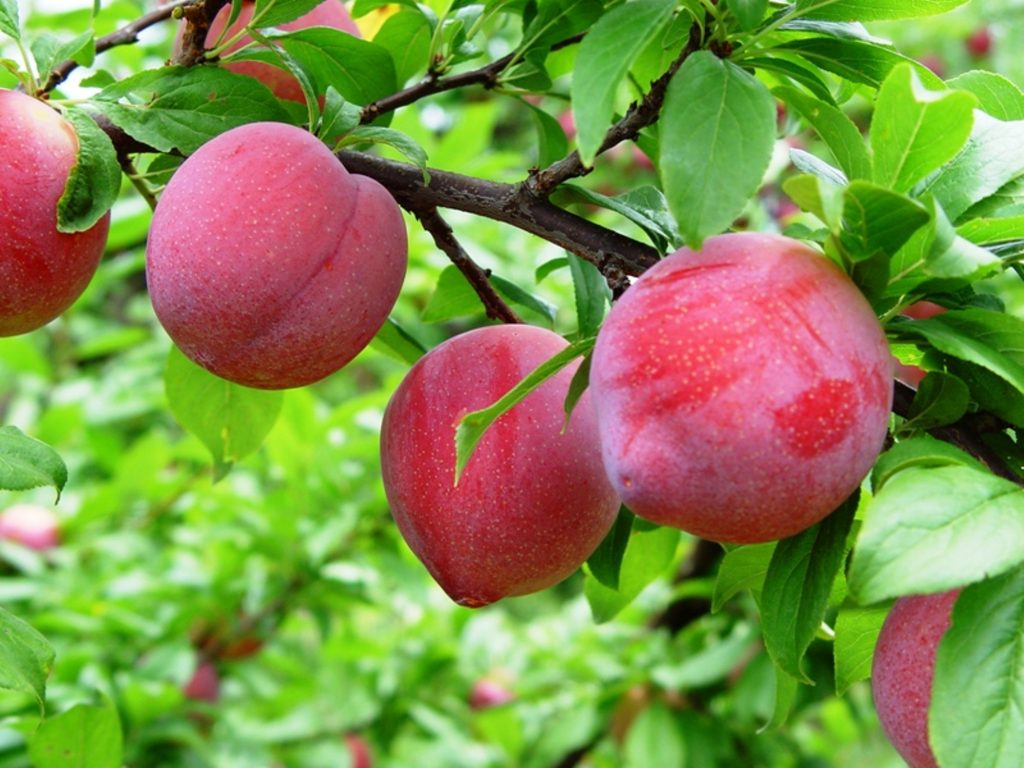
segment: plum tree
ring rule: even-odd
[[[71,123],[41,101],[19,92],[0,89],[0,258],[0,336],[16,335],[37,329],[57,317],[79,297],[96,271],[107,240],[110,218],[108,213],[89,229],[71,234],[57,230],[57,207],[77,158],[79,142]]]
[[[57,516],[50,508],[39,505],[26,503],[13,505],[0,512],[0,538],[19,543],[26,547],[39,551],[45,551],[56,547],[59,542],[59,524]]]
[[[587,394],[577,405],[563,434],[563,405],[573,373],[565,368],[496,420],[482,438],[456,486],[454,432],[461,415],[494,403],[532,370],[565,347],[566,341],[551,331],[532,326],[510,325],[479,328],[447,340],[419,360],[411,369],[388,403],[381,430],[381,470],[392,513],[405,540],[445,591],[459,604],[479,608],[503,597],[539,591],[566,578],[591,554],[613,523],[620,503],[602,469],[595,420]]]
[[[876,458],[886,434],[892,397],[892,361],[882,329],[865,298],[838,267],[805,244],[775,235],[740,233],[709,238],[698,253],[684,248],[651,268],[624,293],[598,334],[590,377],[605,464],[610,478],[626,505],[639,516],[717,541],[744,543],[773,540],[795,534],[823,518],[856,489]]]
[[[951,625],[951,615],[959,590],[953,590],[943,593],[907,597],[898,599],[887,616],[877,642],[872,667],[872,687],[875,704],[882,726],[897,750],[911,768],[938,768],[928,737],[928,714],[931,698],[936,653],[940,640]]]
[[[297,79],[285,69],[259,61],[232,61],[224,63],[225,68],[236,73],[254,77],[268,87],[277,97],[298,102],[305,101],[302,89]],[[332,27],[358,37],[361,33],[341,0],[325,0],[298,18],[281,24],[279,28],[288,31],[294,31],[316,26]],[[206,46],[214,46],[220,39],[228,40],[241,32],[253,18],[255,7],[254,0],[245,0],[235,21],[227,26],[231,8],[230,4],[223,7],[211,23],[206,38]],[[254,42],[250,36],[242,35],[226,48],[226,53],[230,53]],[[176,42],[176,49],[180,50],[182,36],[180,30]]]
[[[155,210],[147,246],[147,278],[154,309],[164,328],[187,356],[225,379],[257,388],[288,388],[312,383],[339,369],[363,349],[384,322],[400,291],[407,259],[407,242],[403,219],[395,201],[377,181],[349,173],[319,140],[295,126],[277,123],[252,123],[223,133],[201,147],[183,163],[165,189]]]

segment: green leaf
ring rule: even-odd
[[[489,276],[489,280],[501,296],[513,304],[528,309],[548,321],[548,323],[554,323],[558,308],[536,295],[525,290],[518,285],[498,275],[493,274]]]
[[[908,420],[902,427],[907,430],[926,430],[956,422],[966,413],[970,404],[970,393],[966,384],[956,376],[938,371],[932,371],[924,378],[919,386],[911,405]]]
[[[741,27],[744,31],[750,31],[756,29],[762,21],[768,7],[768,0],[726,0],[726,5],[731,13],[735,16]]]
[[[502,397],[490,406],[464,415],[457,426],[455,438],[456,448],[456,462],[455,479],[456,485],[478,443],[490,425],[502,415],[524,399],[527,395],[578,357],[585,355],[593,348],[594,338],[587,338],[575,342],[539,366]]]
[[[730,62],[721,60],[709,52],[703,51],[689,56],[669,84],[660,123],[662,135],[672,135],[674,140],[661,142],[660,172],[669,206],[688,245],[697,249],[705,238],[726,228],[735,218],[758,187],[771,159],[775,133],[775,101],[768,89],[754,77]]]
[[[1024,215],[1017,215],[1001,218],[987,218],[972,219],[957,227],[956,232],[965,239],[976,244],[993,244],[1019,240],[1024,240]]]
[[[543,49],[593,27],[603,13],[603,3],[599,0],[537,0],[537,13],[526,26],[520,51],[524,52],[533,49]]]
[[[592,165],[613,118],[616,94],[634,61],[665,27],[671,19],[676,6],[675,0],[633,0],[617,7],[602,16],[586,35],[579,46],[570,87],[571,100],[577,135],[578,152],[583,163],[588,166]]]
[[[973,123],[972,113],[976,101],[971,95],[961,91],[931,91],[924,88],[913,67],[907,62],[895,67],[886,78],[879,90],[872,120],[870,137],[874,160],[874,181],[897,192],[906,192],[957,154],[968,140]]]
[[[373,42],[389,51],[394,63],[397,80],[399,87],[415,75],[425,71],[429,63],[430,45],[433,31],[427,18],[418,10],[404,10],[389,17],[374,37]]]
[[[323,1],[321,0],[256,0],[253,16],[255,23],[249,24],[258,28],[274,27],[297,19],[310,11]]]
[[[413,364],[426,353],[425,347],[416,339],[404,329],[392,318],[388,317],[374,338],[372,344],[386,352],[396,359],[409,364]]]
[[[835,638],[833,646],[835,665],[835,683],[837,695],[842,695],[852,684],[870,678],[874,649],[884,621],[891,606],[887,603],[874,606],[862,607],[847,601],[840,608],[835,624]]]
[[[573,281],[578,323],[578,332],[581,337],[595,336],[600,327],[607,307],[611,299],[611,293],[602,273],[590,262],[570,254],[568,258]]]
[[[869,21],[914,18],[944,13],[964,4],[968,0],[799,0],[795,6],[805,18],[823,19],[837,21]]]
[[[586,562],[589,573],[603,585],[613,590],[617,590],[619,586],[620,571],[623,559],[630,537],[635,517],[626,507],[621,507],[615,522],[608,533]]]
[[[985,472],[985,467],[966,452],[945,441],[934,438],[928,435],[920,435],[910,439],[902,440],[879,457],[872,472],[871,481],[873,490],[876,495],[890,479],[906,469],[951,466],[966,466]]]
[[[871,501],[854,552],[849,575],[849,591],[864,605],[903,595],[937,592],[1003,573],[1024,561],[1024,517],[1019,513],[1024,502],[1024,489],[1009,481],[964,465],[926,468],[911,467],[892,476]]]
[[[28,624],[5,609],[0,607],[0,689],[14,691],[31,695],[36,699],[42,709],[44,705],[46,681],[53,667],[55,652],[45,637]]]
[[[821,626],[835,579],[843,564],[847,550],[847,542],[857,505],[856,496],[844,503],[824,520],[801,533],[778,542],[769,565],[761,594],[762,627],[766,648],[775,663],[788,674],[799,680],[810,682],[801,667],[802,658]]]
[[[760,733],[779,728],[784,725],[795,705],[800,683],[798,679],[789,674],[773,662],[772,667],[774,675],[774,704],[771,717],[758,732]]]
[[[686,743],[681,732],[674,713],[664,704],[655,702],[641,711],[627,732],[623,746],[624,768],[649,768],[656,765],[667,766],[683,766],[687,764]]]
[[[784,43],[777,48],[781,51],[797,53],[810,63],[852,82],[865,84],[878,88],[894,67],[902,63],[910,63],[916,67],[918,75],[929,86],[942,88],[942,81],[923,66],[885,46],[863,41],[830,37],[811,37]]]
[[[921,227],[929,221],[930,217],[928,210],[915,200],[864,181],[854,181],[844,190],[841,241],[849,257],[854,261],[867,260],[879,253],[891,256]]]
[[[324,101],[316,136],[332,148],[349,132],[356,128],[360,123],[362,111],[359,107],[346,101],[333,87],[328,87]]]
[[[992,117],[1004,121],[1024,120],[1024,92],[1012,81],[997,73],[979,70],[973,70],[956,77],[946,82],[950,88],[971,93],[977,98],[980,109]]]
[[[944,766],[980,768],[1017,768],[1024,753],[1024,712],[1019,704],[1024,698],[1024,570],[1019,569],[1003,576],[967,588],[959,595],[953,610],[951,626],[942,639],[937,650],[929,719],[930,741],[939,763]]]
[[[94,35],[90,29],[69,40],[59,38],[47,32],[42,32],[31,42],[31,50],[36,64],[36,68],[42,77],[46,76],[59,65],[68,60],[73,60],[82,65],[89,66],[93,63],[95,52]]]
[[[869,179],[871,175],[871,161],[859,129],[845,113],[831,104],[808,95],[795,88],[784,86],[773,89],[773,93],[780,99],[799,113],[814,129],[832,153],[841,168],[849,179]]]
[[[758,71],[766,71],[772,73],[783,82],[794,82],[804,87],[808,92],[819,100],[833,106],[837,105],[835,99],[820,70],[809,65],[799,57],[792,55],[784,56],[773,50],[770,54],[762,57],[754,56],[743,59],[746,65]],[[863,147],[863,137],[859,141]]]
[[[1021,347],[1021,340],[1024,336],[1024,320],[1003,313],[979,309],[949,311],[941,315],[900,325],[900,330],[912,334],[921,336],[940,352],[982,367],[1000,377],[1018,391],[1024,393],[1024,351]]]
[[[440,274],[436,288],[421,316],[423,322],[432,323],[444,322],[453,319],[481,314],[485,308],[477,293],[455,265],[449,265]],[[500,276],[491,274],[489,281],[501,297],[511,303],[533,311],[550,322],[553,322],[556,310],[554,306]]]
[[[589,385],[589,379],[592,362],[592,353],[588,353],[583,359],[573,376],[563,406],[566,418],[563,427],[563,432],[568,428],[573,411],[587,389]]]
[[[17,0],[0,0],[0,32],[7,35],[16,41],[21,39],[18,4]]]
[[[58,501],[68,478],[67,468],[60,456],[48,445],[26,435],[15,426],[2,426],[0,430],[0,489],[11,490],[24,490],[51,485],[56,489]]]
[[[683,641],[690,640],[682,647],[689,651],[682,660],[675,660],[655,666],[650,675],[651,679],[664,690],[683,690],[707,686],[725,679],[751,656],[752,649],[756,648],[757,642],[755,625],[745,621],[733,622],[729,630],[709,636],[709,632],[698,624],[683,636]]]
[[[802,174],[788,178],[783,184],[783,190],[801,209],[813,213],[833,231],[840,231],[845,201],[845,179],[840,179],[839,183],[816,175]]]
[[[170,409],[180,423],[206,446],[212,454],[217,476],[223,476],[233,463],[253,452],[259,447],[277,419],[283,400],[283,392],[252,389],[221,379],[189,360],[176,347],[172,347],[168,359],[165,377],[165,387]]]
[[[732,597],[742,591],[748,589],[759,595],[761,591],[777,542],[738,546],[726,552],[719,566],[712,599],[712,611],[717,612]]]
[[[646,586],[663,574],[674,561],[681,532],[675,528],[650,526],[635,521],[619,568],[618,589],[612,589],[590,576],[585,581],[584,590],[596,623],[603,623],[611,620],[635,599]]]
[[[29,740],[29,753],[35,768],[122,768],[123,739],[120,721],[116,709],[111,705],[100,707],[80,704],[61,714],[43,721]]]
[[[58,203],[58,231],[70,233],[84,231],[92,227],[110,210],[120,190],[121,170],[115,149],[109,137],[86,112],[72,106],[64,115],[74,127],[78,140],[78,152],[76,165],[72,168],[64,191]]]
[[[1004,185],[1024,173],[1024,121],[1003,122],[976,111],[972,134],[963,150],[950,162],[927,181],[922,192],[931,192],[940,203],[951,220],[956,221],[974,204],[997,192]]]
[[[288,114],[269,90],[252,77],[236,74],[214,66],[168,67],[140,72],[109,86],[95,96],[91,104],[133,138],[162,152],[180,152],[189,155],[207,141],[231,128],[255,121],[288,121]],[[133,97],[132,101],[120,102],[129,97]]]
[[[428,159],[425,151],[417,142],[407,135],[394,129],[373,125],[356,127],[352,130],[336,145],[339,149],[350,145],[363,143],[388,145],[396,150],[421,169],[426,169]]]
[[[398,89],[395,65],[390,52],[383,46],[357,38],[339,30],[323,27],[311,27],[291,32],[267,34],[268,39],[281,46],[309,76],[317,93],[325,93],[328,86],[332,86],[350,102],[363,106],[393,93]]]
[[[576,184],[567,183],[560,186],[555,194],[559,204],[581,201],[597,205],[620,214],[640,228],[660,251],[665,252],[673,249],[680,243],[680,236],[675,223],[668,209],[668,203],[661,191],[654,186],[644,185],[614,197],[603,195]]]

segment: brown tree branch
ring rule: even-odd
[[[523,323],[522,319],[510,308],[497,292],[489,280],[489,273],[474,262],[455,237],[451,227],[438,213],[435,207],[431,206],[426,208],[412,210],[413,213],[438,246],[464,275],[483,303],[487,317],[506,323]]]
[[[175,9],[195,0],[174,0],[174,2],[161,6],[155,10],[147,13],[121,28],[96,40],[94,53],[99,54],[118,46],[137,43],[140,32],[171,17]],[[51,91],[67,78],[79,65],[75,60],[67,60],[52,70],[42,88],[40,93],[47,93]]]
[[[185,24],[182,35],[180,48],[172,59],[170,63],[185,66],[193,66],[203,61],[206,50],[205,43],[210,24],[222,7],[227,4],[230,0],[196,0],[190,4],[183,5]]]

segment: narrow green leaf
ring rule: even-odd
[[[626,507],[621,507],[616,520],[609,532],[586,562],[589,573],[603,585],[613,590],[618,590],[621,565],[629,540],[635,517]]]
[[[830,37],[809,37],[781,44],[779,50],[798,54],[810,63],[852,82],[865,84],[878,88],[892,69],[901,63],[909,63],[915,66],[919,76],[929,87],[942,87],[942,80],[922,65],[898,53],[889,47],[865,41]]]
[[[842,567],[847,549],[847,542],[857,505],[855,496],[844,503],[824,520],[804,532],[778,542],[769,565],[761,594],[762,627],[766,648],[775,663],[784,671],[798,680],[809,681],[802,669],[802,658],[821,625],[836,576]]]
[[[773,662],[772,667],[774,674],[774,704],[771,717],[758,732],[762,733],[782,727],[786,722],[795,705],[800,683],[798,679],[790,675],[777,664]]]
[[[433,293],[422,313],[421,318],[423,322],[430,323],[445,322],[452,319],[480,314],[484,312],[484,307],[478,295],[457,267],[450,264],[442,270]]]
[[[529,51],[533,49],[545,49],[556,43],[593,27],[600,17],[604,9],[601,0],[536,0],[537,13],[527,22],[520,51]]]
[[[660,122],[662,135],[672,135],[674,140],[661,142],[660,170],[667,199],[686,243],[696,249],[706,237],[724,230],[734,219],[757,189],[770,161],[775,137],[775,101],[768,89],[754,77],[730,62],[721,60],[709,52],[698,52],[687,59],[670,82]]]
[[[260,120],[288,122],[288,114],[269,90],[255,79],[212,66],[168,67],[140,72],[105,88],[90,103],[133,138],[162,152],[180,152],[189,155],[208,140],[233,127]]]
[[[577,133],[577,142],[580,158],[587,167],[592,164],[613,118],[616,94],[634,61],[665,27],[671,18],[676,6],[675,0],[633,0],[611,10],[601,17],[588,32],[579,47],[570,88],[571,100]]]
[[[923,379],[914,397],[904,428],[908,430],[923,430],[954,423],[967,412],[970,402],[970,393],[966,384],[960,379],[952,375],[934,370]]]
[[[956,232],[965,239],[976,244],[993,244],[1020,240],[1024,240],[1024,215],[1017,215],[1000,218],[988,218],[972,219],[957,227]]]
[[[945,441],[934,438],[928,435],[920,435],[910,439],[901,440],[892,448],[882,454],[876,462],[871,478],[872,489],[876,495],[891,478],[912,467],[921,468],[951,466],[967,466],[984,472],[985,467],[966,452]]]
[[[430,45],[433,32],[430,23],[419,9],[404,10],[389,17],[373,38],[373,42],[388,50],[394,62],[398,86],[402,85],[415,75],[425,72],[429,63]]]
[[[538,146],[537,163],[538,167],[546,167],[566,156],[569,151],[569,142],[559,121],[545,111],[523,100],[524,105],[528,107],[537,125]]]
[[[55,652],[45,637],[28,624],[5,609],[0,608],[0,688],[33,695],[42,709],[44,705],[46,681],[53,667]]]
[[[516,305],[530,310],[549,322],[553,324],[557,314],[557,307],[539,296],[524,289],[517,284],[493,273],[488,279],[503,298]]]
[[[871,667],[875,645],[890,606],[887,602],[874,606],[862,607],[847,601],[840,608],[835,624],[834,656],[836,694],[841,695],[852,685],[871,676]]]
[[[321,0],[256,0],[253,16],[254,23],[249,23],[252,27],[263,28],[274,27],[294,20],[304,15],[323,1]]]
[[[855,261],[867,260],[880,253],[890,256],[894,255],[912,235],[930,220],[929,211],[917,201],[865,181],[854,181],[844,190],[841,241],[849,257]]]
[[[426,349],[420,342],[397,323],[392,317],[388,317],[374,338],[372,343],[400,361],[411,365],[426,353]]]
[[[799,0],[795,6],[805,17],[838,21],[870,21],[914,18],[944,13],[964,4],[968,0]]]
[[[897,66],[889,73],[879,90],[871,126],[870,138],[874,159],[874,181],[897,192],[906,192],[957,154],[968,140],[973,123],[972,115],[976,99],[964,91],[930,91],[923,86],[913,67],[908,62]]]
[[[372,125],[360,126],[352,130],[337,144],[338,148],[361,143],[389,145],[403,155],[419,168],[426,169],[428,159],[426,151],[413,139],[402,132],[389,128]]]
[[[618,589],[611,589],[592,576],[585,580],[584,591],[596,623],[603,623],[611,620],[637,597],[641,591],[658,577],[664,574],[675,559],[681,532],[673,528],[642,525],[635,522],[619,568]]]
[[[929,720],[930,741],[940,765],[961,768],[1017,768],[1024,753],[1024,712],[1020,705],[1024,698],[1024,570],[1018,570],[967,588],[960,594],[953,609],[952,624],[940,642],[937,652]]]
[[[733,622],[727,632],[709,634],[706,628],[696,627],[682,639],[690,641],[683,646],[690,651],[681,661],[674,660],[654,667],[650,675],[653,682],[665,690],[683,690],[707,686],[722,681],[751,655],[752,649],[756,647],[757,637],[755,625],[745,621]]]
[[[93,63],[95,52],[94,35],[92,30],[88,30],[70,39],[63,39],[47,32],[41,32],[33,40],[30,47],[34,59],[36,63],[36,70],[44,78],[55,68],[67,60],[73,60],[82,65],[89,66]]]
[[[587,353],[572,377],[564,403],[565,421],[563,427],[563,431],[567,430],[573,413],[577,404],[589,386],[589,378],[592,362],[592,354]]]
[[[176,347],[172,347],[168,359],[165,377],[165,387],[170,409],[181,424],[201,441],[211,452],[219,476],[234,463],[256,450],[274,425],[282,406],[283,395],[281,391],[257,390],[238,385],[215,376],[185,357]]]
[[[18,4],[17,0],[0,0],[0,32],[4,33],[16,41],[21,39],[19,13]]]
[[[927,181],[922,191],[932,193],[942,206],[949,218],[955,222],[973,205],[996,193],[1006,184],[1024,173],[1024,120],[1003,122],[976,111],[972,135],[963,149],[957,156]]]
[[[973,94],[978,100],[979,108],[992,117],[1004,121],[1024,120],[1024,92],[1012,81],[997,73],[980,70],[973,70],[958,76],[948,81],[947,85],[951,88]]]
[[[611,293],[601,272],[593,264],[574,255],[569,255],[569,264],[573,282],[578,324],[578,332],[581,337],[593,336],[597,333],[604,318],[606,308],[611,299]]]
[[[1024,490],[1012,482],[964,465],[926,468],[911,467],[892,476],[871,501],[853,555],[849,576],[850,591],[861,604],[870,604],[902,595],[938,592],[1002,573],[1024,562],[1024,517],[1020,513],[1024,499]]]
[[[120,190],[121,170],[115,149],[109,137],[86,112],[72,106],[64,115],[74,127],[79,143],[76,165],[72,168],[63,194],[58,203],[58,230],[64,232],[79,232],[91,228],[110,210]]]
[[[871,161],[859,129],[847,115],[836,107],[826,102],[808,95],[795,88],[784,86],[773,89],[773,93],[780,99],[795,110],[810,124],[825,143],[846,175],[850,179],[868,179],[872,176]]]
[[[761,591],[777,542],[766,543],[740,546],[726,552],[719,567],[712,599],[712,611],[717,612],[731,597],[748,588],[758,595]]]
[[[758,71],[764,71],[772,73],[784,82],[792,82],[803,86],[813,97],[832,106],[836,106],[835,98],[821,71],[794,55],[782,55],[777,51],[772,51],[770,55],[762,56],[753,56],[744,59],[746,65]]]
[[[485,432],[496,419],[516,405],[541,384],[571,363],[575,359],[588,353],[593,348],[594,338],[586,338],[575,342],[539,366],[496,402],[487,408],[471,412],[463,416],[456,429],[456,461],[455,480],[456,484],[477,445]]]
[[[51,485],[56,489],[58,501],[68,478],[67,468],[60,456],[49,445],[28,436],[15,426],[2,426],[0,430],[0,489],[11,490],[24,490]]]
[[[763,19],[768,7],[768,0],[726,0],[726,5],[731,13],[735,16],[741,27],[744,31],[750,31],[756,29]]]
[[[559,204],[581,201],[597,205],[620,214],[643,230],[656,248],[663,252],[674,250],[680,243],[680,236],[675,222],[668,208],[668,203],[661,191],[654,186],[646,185],[638,187],[618,196],[610,197],[571,183],[560,185],[556,193]]]
[[[44,720],[29,741],[29,753],[35,768],[122,768],[123,740],[121,726],[117,711],[112,705],[100,707],[80,704],[59,715]]]
[[[336,144],[349,132],[359,125],[362,111],[359,107],[346,101],[342,95],[332,86],[327,89],[316,135],[329,146],[336,149]]]
[[[675,713],[664,704],[655,702],[641,711],[628,730],[623,746],[624,768],[649,768],[656,765],[667,766],[683,766],[687,764],[686,743],[678,725]]]

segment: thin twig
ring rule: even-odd
[[[176,0],[145,14],[132,22],[117,30],[96,40],[94,53],[99,54],[118,46],[137,43],[140,32],[171,17],[175,8],[185,5],[195,0]],[[46,93],[51,91],[61,83],[79,66],[78,62],[68,59],[52,70],[42,88],[40,93]]]
[[[507,305],[489,281],[489,272],[475,263],[456,238],[450,226],[438,213],[434,206],[412,211],[424,228],[432,237],[437,245],[462,273],[480,298],[488,317],[506,323],[523,323],[522,319]]]
[[[203,0],[183,6],[185,23],[181,39],[180,46],[170,63],[185,66],[193,66],[203,61],[206,50],[205,45],[206,38],[212,21],[223,6],[227,4],[230,0]]]

